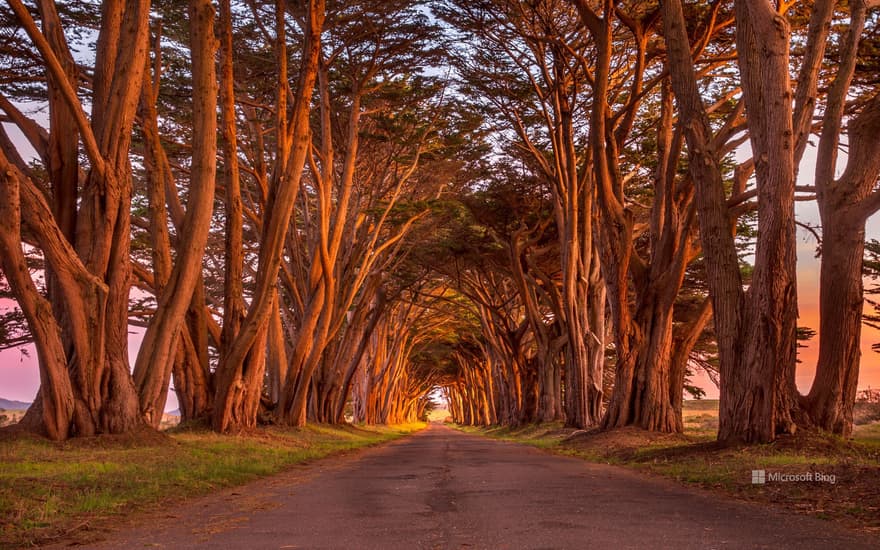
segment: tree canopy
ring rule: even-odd
[[[455,422],[506,425],[563,420],[567,426],[681,431],[683,395],[702,392],[689,379],[702,370],[720,385],[720,441],[763,443],[801,428],[850,434],[858,382],[862,322],[877,326],[877,315],[864,316],[865,276],[877,278],[877,244],[865,235],[866,220],[880,209],[880,96],[876,77],[878,16],[876,2],[544,0],[342,0],[8,1],[0,9],[0,295],[16,305],[0,314],[0,347],[35,343],[41,390],[21,425],[55,439],[157,427],[172,390],[185,420],[203,420],[222,433],[270,423],[400,422],[424,416],[441,393]],[[810,231],[820,239],[820,327],[798,327],[795,204],[815,200],[821,219]],[[820,337],[815,380],[805,396],[795,386],[798,338]],[[127,356],[130,326],[145,330],[134,361]]]

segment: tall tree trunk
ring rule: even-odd
[[[204,301],[197,301],[203,293],[199,288],[187,316],[187,328],[182,330],[172,372],[175,390],[179,405],[181,422],[207,418],[211,410],[214,392],[212,375],[210,369],[205,329],[205,314]]]
[[[220,99],[223,145],[225,225],[224,262],[224,310],[222,336],[219,346],[222,358],[227,355],[228,349],[239,330],[246,308],[243,299],[243,210],[238,155],[233,63],[234,52],[232,26],[232,14],[230,0],[220,0]]]
[[[36,195],[33,182],[19,178],[23,217],[34,232],[55,279],[65,315],[57,322],[63,341],[69,343],[66,364],[74,396],[74,413],[67,428],[56,426],[51,429],[55,437],[125,432],[140,427],[136,393],[129,370],[127,353],[128,321],[131,172],[128,156],[133,122],[139,96],[147,52],[149,17],[149,1],[104,2],[93,83],[93,100],[90,121],[58,57],[21,2],[14,0],[9,5],[36,47],[57,89],[74,118],[90,163],[90,170],[77,202],[79,208],[73,242],[68,238],[42,196]],[[38,405],[53,415],[41,415],[44,423],[58,411],[68,409],[65,402],[49,403],[49,399],[67,399],[54,391],[43,393]],[[61,375],[58,365],[46,363],[44,383]],[[27,293],[27,284],[14,292]]]
[[[62,232],[71,243],[75,243],[78,187],[80,182],[79,153],[79,135],[74,114],[66,101],[60,88],[54,81],[55,77],[50,73],[47,79],[50,121],[47,152],[41,154],[48,171],[52,189],[51,198],[52,211]],[[38,4],[42,22],[42,31],[63,68],[68,84],[73,87],[78,87],[78,68],[68,47],[54,1],[41,0]],[[56,319],[63,319],[65,315],[62,294],[50,266],[46,266],[45,273],[49,300],[55,309]],[[66,342],[65,346],[69,351],[71,342]]]
[[[52,183],[53,213],[63,234],[73,243],[75,233],[77,209],[76,203],[80,176],[79,171],[78,151],[79,133],[77,129],[75,116],[66,102],[60,89],[54,82],[55,77],[50,73],[47,80],[49,93],[50,126],[49,139],[49,179]],[[63,67],[65,75],[70,86],[77,87],[77,66],[68,48],[59,16],[53,1],[41,0],[38,4],[42,21],[42,30]]]
[[[141,127],[144,137],[144,162],[148,187],[150,244],[152,249],[153,269],[152,288],[155,296],[161,296],[172,274],[173,262],[169,229],[169,214],[179,236],[184,234],[185,211],[178,197],[174,176],[161,139],[158,123],[157,103],[162,70],[161,27],[155,31],[152,64],[146,59],[145,75],[152,69],[153,78],[144,77],[140,108]],[[198,276],[186,316],[186,323],[182,325],[172,366],[153,373],[154,392],[140,392],[142,412],[146,401],[152,400],[151,411],[163,411],[168,393],[160,388],[167,388],[169,375],[173,376],[182,422],[205,416],[210,404],[208,394],[211,376],[208,363],[206,316],[204,312],[204,285],[202,277]],[[157,421],[160,416],[150,413],[150,422]],[[149,393],[156,398],[145,396]],[[142,368],[140,376],[145,376]]]
[[[668,86],[664,86],[661,101],[661,121],[658,127],[658,162],[654,178],[655,196],[651,211],[651,244],[649,261],[637,262],[639,269],[630,268],[630,278],[634,280],[635,304],[631,311],[615,322],[626,321],[626,325],[616,327],[618,346],[618,359],[614,388],[602,427],[610,428],[634,425],[647,430],[666,432],[679,432],[683,429],[680,406],[685,372],[673,362],[673,321],[675,300],[681,287],[691,252],[692,213],[688,212],[691,194],[682,191],[681,198],[675,196],[677,177],[675,168],[681,149],[673,138],[672,96]],[[614,307],[630,309],[629,289],[624,287],[616,296],[619,303]],[[682,353],[686,357],[692,346],[692,342]]]
[[[216,169],[217,89],[214,60],[216,45],[214,35],[214,10],[210,0],[190,0],[189,9],[193,86],[193,148],[190,189],[185,218],[180,228],[175,265],[158,298],[157,310],[146,331],[134,369],[134,377],[140,397],[141,412],[147,422],[157,428],[161,421],[172,369],[177,351],[179,334],[198,282],[213,211]]]
[[[683,377],[673,372],[673,329],[672,308],[668,302],[663,303],[659,299],[650,304],[642,304],[644,310],[633,324],[640,337],[629,350],[628,362],[618,362],[614,390],[602,427],[610,428],[634,425],[647,430],[663,432],[682,432],[681,410],[676,405],[682,393]]]
[[[863,221],[845,209],[825,213],[822,218],[822,252],[820,272],[820,301],[819,354],[815,378],[806,400],[806,407],[814,423],[823,429],[845,436],[851,435],[860,360],[860,340],[863,296],[862,271],[865,235]]]
[[[744,319],[749,321],[741,326],[743,340],[737,368],[733,372],[722,373],[721,404],[719,423],[719,440],[772,441],[778,433],[790,433],[795,429],[794,418],[797,406],[795,385],[797,300],[796,293],[796,231],[794,213],[794,195],[795,179],[792,100],[789,72],[789,54],[790,34],[788,23],[767,0],[738,0],[736,4],[737,41],[738,57],[757,179],[759,236],[756,247],[754,273],[748,293]]]
[[[61,330],[53,314],[51,304],[40,294],[29,275],[29,268],[22,249],[20,182],[24,178],[8,161],[4,153],[0,149],[0,260],[5,277],[27,320],[37,350],[41,384],[38,399],[39,403],[29,411],[35,429],[42,430],[53,440],[64,440],[70,435],[72,420],[74,416],[74,393],[67,369],[67,359],[61,337]]]
[[[268,397],[272,403],[277,404],[280,400],[282,388],[286,382],[286,377],[288,362],[286,344],[280,309],[281,294],[276,291],[275,305],[272,309],[269,323],[267,369]]]
[[[363,359],[371,338],[375,331],[377,326],[385,312],[387,301],[384,289],[378,285],[368,320],[358,340],[357,347],[349,358],[344,375],[338,400],[336,404],[335,417],[337,422],[342,421],[344,409],[354,377]]]
[[[726,206],[719,155],[696,82],[681,2],[670,0],[664,3],[665,36],[670,59],[670,72],[690,157],[690,169],[695,181],[702,247],[705,257],[721,365],[720,441],[766,442],[794,429],[792,413],[796,406],[794,380],[796,320],[794,194],[794,150],[788,58],[788,24],[766,0],[736,1],[737,42],[744,95],[758,182],[759,233],[754,276],[748,293],[744,293],[733,237],[730,230],[732,219]]]
[[[819,357],[814,382],[804,402],[811,421],[821,428],[845,436],[851,435],[860,360],[861,311],[863,306],[862,268],[866,219],[880,208],[880,191],[874,190],[880,169],[880,145],[876,137],[880,127],[880,96],[874,96],[847,122],[849,153],[843,174],[836,179],[837,157],[844,118],[852,95],[851,85],[859,57],[859,49],[867,14],[868,2],[858,0],[850,4],[850,25],[842,34],[836,74],[827,94],[817,157],[815,179],[822,226],[822,248],[820,278],[820,330]],[[834,8],[821,1],[815,9],[811,27],[828,33],[825,26]],[[812,114],[812,108],[807,108],[803,117]],[[824,48],[817,48],[816,57],[822,54]]]
[[[304,314],[304,322],[299,328],[297,340],[290,358],[286,383],[282,392],[281,409],[281,415],[285,422],[293,426],[304,426],[307,418],[306,411],[308,391],[312,375],[319,359],[323,346],[320,323],[327,320],[327,312],[324,308],[324,301],[327,293],[323,291],[324,283],[322,278],[318,289],[308,305]],[[317,339],[317,345],[312,346]]]
[[[565,225],[567,229],[563,234],[563,290],[562,294],[566,335],[564,384],[565,424],[570,427],[584,428],[596,425],[601,419],[602,395],[602,379],[604,367],[604,335],[605,283],[600,272],[598,252],[593,242],[592,199],[584,192],[573,196],[569,199],[573,205]]]
[[[865,237],[865,224],[868,217],[880,209],[880,190],[874,189],[880,170],[880,145],[876,137],[880,129],[880,96],[873,97],[850,122],[848,131],[849,155],[846,168],[839,179],[833,178],[838,138],[833,137],[840,124],[856,56],[858,39],[864,18],[864,4],[854,7],[850,43],[842,64],[840,83],[833,86],[827,109],[838,111],[826,114],[829,129],[827,135],[824,127],[817,166],[817,194],[822,222],[822,248],[820,278],[820,331],[819,356],[815,380],[804,402],[812,421],[821,428],[845,436],[851,435],[860,361],[860,342],[863,299],[862,267]]]

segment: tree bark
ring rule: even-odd
[[[726,206],[719,155],[697,84],[680,0],[664,1],[665,34],[670,63],[670,74],[688,147],[691,173],[696,184],[696,197],[702,247],[705,257],[721,365],[720,442],[767,442],[793,430],[795,342],[796,326],[794,192],[794,151],[788,59],[788,24],[765,0],[736,1],[737,42],[744,97],[757,173],[759,232],[754,275],[748,294],[744,293],[732,232],[732,218]]]
[[[845,436],[851,435],[860,361],[860,342],[863,299],[862,268],[865,238],[865,224],[867,217],[880,210],[880,191],[874,189],[880,170],[880,146],[876,137],[880,129],[880,96],[874,96],[848,121],[849,154],[844,172],[838,179],[834,177],[842,124],[854,74],[867,10],[866,2],[858,1],[851,4],[850,25],[844,36],[838,66],[838,72],[828,92],[816,168],[817,199],[822,223],[822,235],[820,281],[820,332],[819,355],[814,383],[804,401],[811,421],[821,428]]]
[[[20,183],[24,176],[9,163],[4,153],[0,149],[0,259],[5,277],[27,320],[37,350],[41,382],[39,396],[40,405],[34,408],[38,430],[43,430],[52,440],[64,440],[70,436],[74,414],[74,393],[67,369],[67,359],[62,340],[62,331],[53,314],[52,306],[38,291],[29,274],[29,269],[22,249]]]
[[[755,255],[755,266],[744,317],[749,321],[741,326],[743,341],[739,368],[722,376],[719,440],[738,440],[763,442],[772,441],[778,433],[793,433],[797,403],[795,383],[797,299],[796,294],[796,231],[794,215],[794,195],[795,177],[792,105],[792,91],[789,78],[789,52],[790,32],[787,22],[767,0],[741,0],[736,2],[737,46],[744,98],[757,177],[759,234]]]
[[[225,357],[231,344],[239,330],[246,308],[243,299],[243,211],[238,153],[238,135],[236,121],[233,61],[234,49],[232,38],[232,14],[230,0],[220,0],[220,100],[223,146],[225,227],[224,251],[224,308],[222,336],[220,346],[221,356]]]
[[[140,396],[141,412],[147,422],[157,429],[161,421],[178,344],[181,328],[198,282],[213,211],[216,169],[217,89],[214,61],[216,46],[214,35],[214,10],[210,0],[191,0],[189,4],[190,34],[193,86],[193,151],[189,195],[186,212],[177,243],[176,261],[168,280],[159,293],[157,310],[147,327],[134,369],[134,378]]]
[[[63,305],[64,315],[57,320],[63,341],[68,342],[65,365],[70,375],[74,401],[74,412],[67,427],[55,426],[50,429],[56,437],[126,432],[140,426],[136,393],[129,370],[127,353],[128,319],[131,176],[128,156],[133,121],[138,102],[147,51],[149,1],[104,2],[102,25],[98,40],[91,121],[86,114],[60,60],[21,2],[14,0],[9,5],[36,47],[58,93],[75,121],[90,163],[90,170],[77,201],[78,209],[73,240],[65,235],[70,223],[69,211],[62,220],[57,219],[41,194],[28,179],[18,178],[22,209],[22,220],[33,230],[55,280],[56,297]],[[54,391],[44,392],[36,407],[42,407],[44,414],[34,413],[45,423],[67,408],[66,398]],[[42,369],[47,373],[41,383],[56,384],[49,379],[59,376],[57,365],[47,364]],[[26,294],[27,282],[21,278],[14,292]]]

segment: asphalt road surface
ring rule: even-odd
[[[525,446],[468,435],[440,426],[434,426],[416,435],[345,457],[325,460],[242,488],[195,500],[155,518],[146,518],[108,537],[98,548],[324,549],[486,549],[763,548],[832,549],[880,548],[879,539],[848,531],[829,522],[730,500],[622,469],[554,455]]]

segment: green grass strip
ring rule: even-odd
[[[292,465],[391,440],[421,429],[424,423],[394,426],[308,426],[298,429],[269,428],[238,436],[223,435],[197,430],[181,430],[147,443],[92,438],[59,444],[40,439],[25,437],[0,442],[0,548],[12,548],[45,543],[66,535],[79,527],[155,505],[238,485],[280,472]]]

